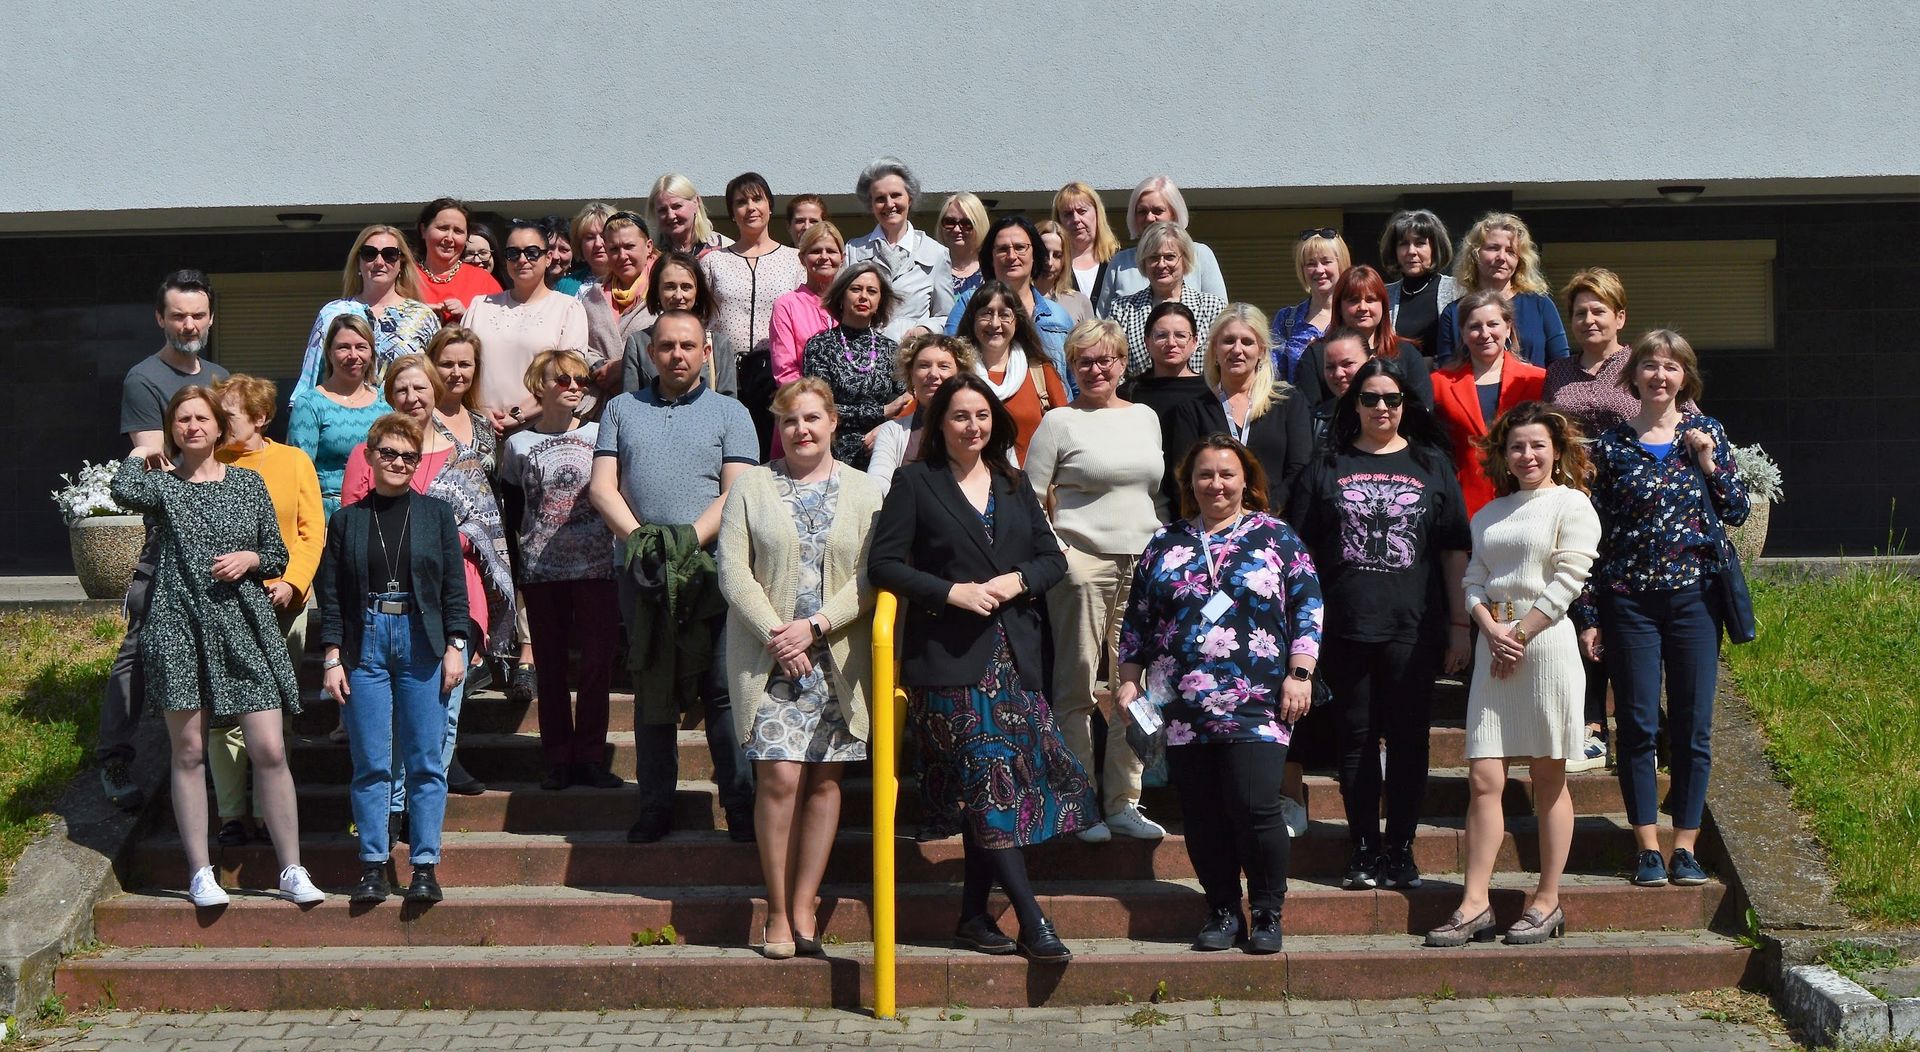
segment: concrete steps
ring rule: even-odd
[[[767,961],[745,948],[706,945],[626,946],[337,946],[313,949],[156,947],[114,949],[66,962],[56,985],[72,1005],[110,999],[122,1009],[253,1010],[332,1008],[582,1010],[635,1007],[839,1006],[872,1004],[871,945],[830,945],[827,958]],[[1757,981],[1761,964],[1754,952],[1709,932],[1577,932],[1542,947],[1473,946],[1457,950],[1420,950],[1404,935],[1289,937],[1283,954],[1191,953],[1184,941],[1067,939],[1077,958],[1065,967],[1034,965],[1021,958],[956,953],[941,945],[905,945],[899,951],[899,1003],[904,1006],[1013,1007],[1147,1001],[1163,983],[1168,998],[1303,999],[1636,995],[1722,988]]]

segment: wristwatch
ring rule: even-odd
[[[448,644],[463,651],[467,649],[468,642],[464,636],[454,635],[448,637]]]
[[[1521,623],[1516,621],[1513,625],[1512,634],[1513,639],[1524,647],[1527,643],[1530,637]]]
[[[810,617],[808,623],[814,640],[818,641],[824,638],[826,631],[818,621]]]
[[[1313,673],[1311,670],[1299,666],[1295,666],[1290,668],[1288,673],[1291,678],[1304,681],[1312,679]]]

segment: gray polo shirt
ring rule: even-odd
[[[617,457],[620,493],[639,522],[660,525],[691,525],[721,493],[721,469],[726,463],[758,464],[759,439],[750,415],[740,402],[700,384],[679,400],[663,401],[654,382],[635,392],[618,395],[609,402],[600,420],[595,457]]]
[[[165,410],[169,401],[181,388],[192,385],[210,386],[228,377],[228,371],[215,363],[201,359],[198,373],[182,373],[163,360],[158,351],[132,366],[124,378],[119,432],[126,434],[141,431],[159,431],[165,429]]]

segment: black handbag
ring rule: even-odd
[[[736,388],[739,401],[751,408],[756,407],[763,409],[770,405],[778,386],[774,376],[770,358],[770,349],[763,345],[740,356],[737,361]]]
[[[1718,604],[1728,640],[1735,644],[1747,644],[1757,639],[1757,626],[1748,585],[1740,559],[1714,506],[1710,483],[1702,471],[1703,501],[1707,522],[1719,553],[1718,564],[1712,571],[1708,584],[1714,602]]]

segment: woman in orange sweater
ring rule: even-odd
[[[1522,403],[1542,398],[1546,371],[1521,359],[1515,335],[1513,303],[1506,294],[1484,289],[1458,300],[1458,353],[1453,361],[1432,376],[1436,412],[1449,432],[1451,453],[1469,518],[1495,496],[1494,486],[1483,470],[1476,443],[1489,433],[1491,424],[1510,409]]]

